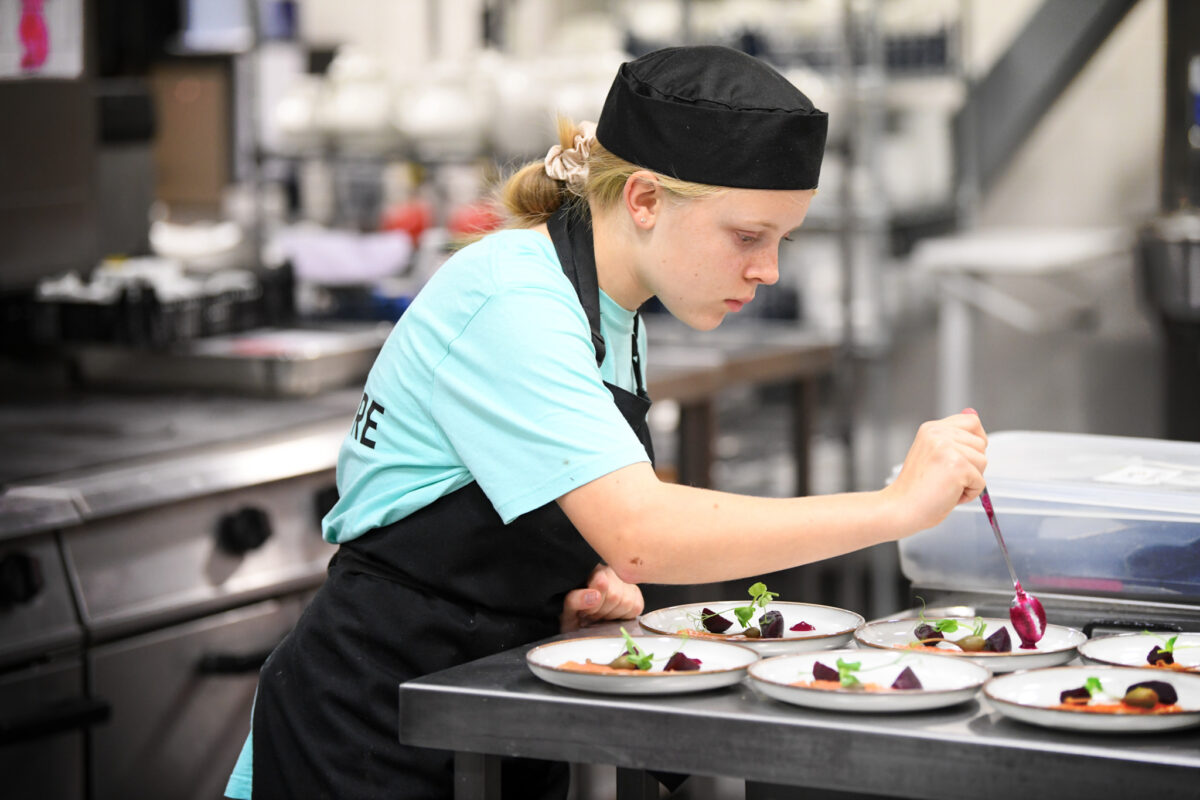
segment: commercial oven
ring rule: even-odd
[[[218,798],[247,733],[258,670],[273,646],[291,629],[313,591],[321,585],[333,547],[321,540],[319,519],[333,502],[335,457],[354,405],[347,401],[345,418],[312,411],[289,415],[286,404],[237,405],[239,421],[213,419],[209,435],[222,430],[222,440],[133,454],[114,444],[111,458],[93,457],[86,466],[9,483],[0,494],[0,771],[5,777],[5,798]],[[0,450],[6,450],[18,434],[0,429]],[[150,440],[171,428],[145,423]],[[148,398],[142,411],[149,417],[162,414]]]

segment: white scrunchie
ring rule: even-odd
[[[570,188],[580,188],[586,180],[588,174],[587,159],[595,139],[596,123],[585,121],[579,124],[580,133],[576,134],[571,148],[565,149],[560,145],[555,145],[550,148],[544,160],[545,172],[550,178],[566,182]]]

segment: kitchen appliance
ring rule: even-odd
[[[341,392],[314,402],[256,401],[161,395],[65,402],[38,409],[0,405],[0,666],[0,774],[4,774],[6,798],[219,797],[248,730],[257,671],[274,645],[289,631],[320,582],[334,548],[320,537],[319,519],[335,499],[334,468],[338,447],[353,414],[355,392]]]

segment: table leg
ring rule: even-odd
[[[456,752],[454,764],[454,800],[499,800],[501,796],[501,758],[495,755],[467,752]]]
[[[715,408],[711,399],[681,404],[678,428],[678,480],[680,484],[708,488],[712,486],[711,469],[713,458],[713,443],[716,433]]]
[[[657,800],[659,796],[659,782],[645,770],[617,767],[617,800]]]
[[[796,496],[805,496],[811,493],[810,472],[811,466],[810,453],[816,390],[814,382],[810,380],[799,380],[789,384],[791,399],[791,420],[792,450],[795,463],[796,483]]]

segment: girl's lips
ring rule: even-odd
[[[731,299],[727,299],[725,303],[730,310],[734,312],[740,311],[740,309],[744,307],[745,303],[744,301],[735,300]]]

